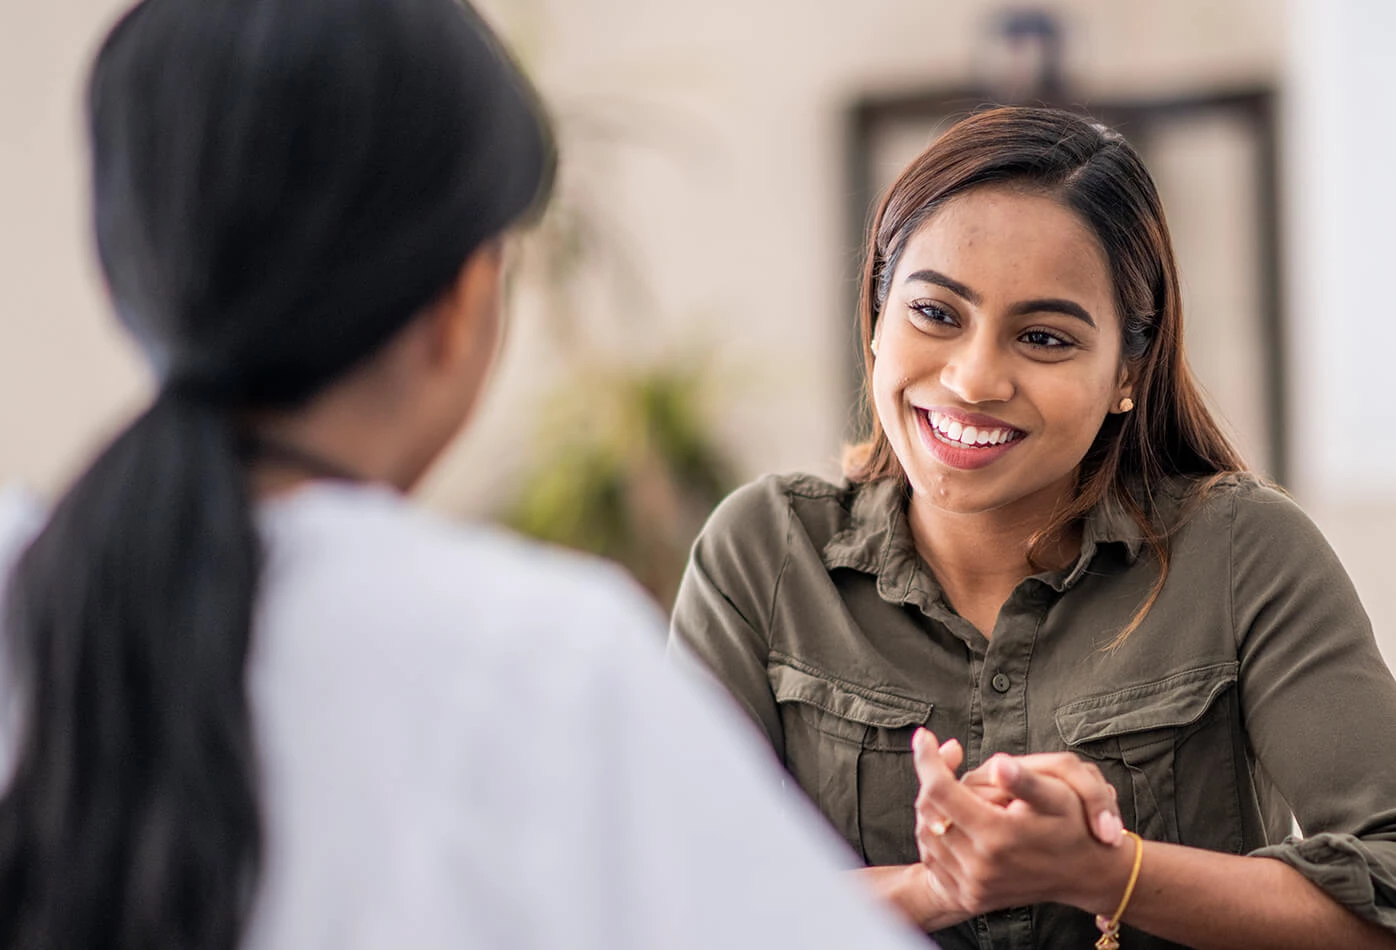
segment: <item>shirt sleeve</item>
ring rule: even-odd
[[[1369,622],[1350,579],[1317,527],[1284,495],[1259,487],[1237,493],[1231,537],[1232,606],[1240,660],[1240,696],[1249,739],[1261,765],[1294,813],[1303,835],[1253,852],[1288,864],[1353,912],[1396,933],[1396,705],[1396,683],[1378,650]]]
[[[769,479],[739,489],[717,508],[695,543],[672,613],[670,651],[696,659],[705,667],[760,727],[779,758],[784,758],[784,734],[767,672],[771,613],[776,589],[787,552],[786,538],[789,527],[788,505]]]

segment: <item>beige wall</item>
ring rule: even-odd
[[[109,0],[72,0],[62,3],[0,3],[0,223],[0,481],[17,478],[41,487],[51,485],[87,448],[95,436],[133,403],[141,381],[130,352],[106,319],[86,237],[86,192],[80,148],[78,101],[81,76],[93,43],[120,5]]]
[[[841,111],[855,93],[961,81],[970,75],[993,5],[965,0],[704,0],[489,0],[485,9],[515,38],[565,125],[621,121],[650,146],[607,151],[572,140],[572,157],[593,173],[596,196],[613,220],[646,287],[625,320],[610,320],[602,344],[618,354],[649,354],[696,340],[718,345],[726,371],[721,425],[745,472],[833,467],[846,410],[842,355],[847,341]],[[68,0],[61,4],[0,4],[0,325],[0,475],[50,490],[143,395],[146,384],[138,363],[106,319],[86,237],[78,101],[83,62],[119,4],[106,0]],[[1303,54],[1287,55],[1283,7],[1271,0],[1064,0],[1053,5],[1073,29],[1068,47],[1071,79],[1085,92],[1138,93],[1273,80],[1286,73],[1307,90],[1320,86]],[[539,321],[525,309],[516,323],[498,383],[475,428],[426,489],[432,502],[455,510],[484,511],[504,496],[531,443],[532,413],[557,364]],[[1368,489],[1360,508],[1345,503],[1343,483],[1304,465],[1299,490],[1353,571],[1383,634],[1396,628],[1396,595],[1382,577],[1384,539],[1396,521],[1396,500]],[[1297,357],[1295,379],[1301,399],[1333,371]],[[1297,188],[1324,174],[1330,155],[1314,158]],[[1292,0],[1301,16],[1318,16],[1319,0]]]

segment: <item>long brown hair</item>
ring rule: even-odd
[[[1110,498],[1134,518],[1160,563],[1160,576],[1139,611],[1115,641],[1116,645],[1138,626],[1162,589],[1169,566],[1168,525],[1156,497],[1165,480],[1182,474],[1207,485],[1218,475],[1246,470],[1243,462],[1207,408],[1184,357],[1182,312],[1176,264],[1164,212],[1153,181],[1136,152],[1120,135],[1073,113],[1040,108],[1008,107],[981,112],[956,123],[903,171],[881,200],[870,227],[858,305],[870,439],[846,453],[845,474],[853,482],[906,477],[873,407],[871,342],[899,260],[909,238],[947,201],[982,185],[1005,184],[1052,196],[1077,214],[1097,237],[1106,255],[1122,325],[1123,357],[1134,373],[1134,411],[1109,415],[1081,462],[1076,498],[1029,542],[1029,561],[1043,544]]]

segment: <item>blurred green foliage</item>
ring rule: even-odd
[[[706,385],[701,365],[667,368],[590,370],[580,375],[577,384],[554,396],[544,415],[538,464],[523,482],[516,501],[503,520],[526,534],[615,560],[629,569],[666,609],[672,604],[691,544],[710,511],[734,485],[733,473],[704,416]]]
[[[651,77],[620,95],[601,93],[582,82],[542,88],[559,144],[560,166],[552,198],[539,224],[521,240],[509,294],[523,293],[536,304],[549,351],[561,358],[559,381],[544,402],[533,437],[531,460],[500,520],[527,535],[612,559],[628,569],[665,609],[671,607],[694,538],[714,506],[735,486],[735,478],[710,419],[713,361],[703,344],[683,346],[653,338],[667,325],[665,308],[648,287],[639,224],[625,211],[635,168],[652,168],[656,157],[674,168],[692,170],[691,160],[707,153],[702,127],[659,91],[666,84]],[[517,25],[511,32],[527,63],[545,63],[548,50],[547,20],[528,2],[511,9]]]

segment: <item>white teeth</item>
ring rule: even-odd
[[[1011,428],[978,428],[974,426],[966,426],[959,422],[936,413],[928,413],[928,418],[933,428],[948,441],[966,445],[984,446],[1005,444],[1013,440],[1015,430]]]

